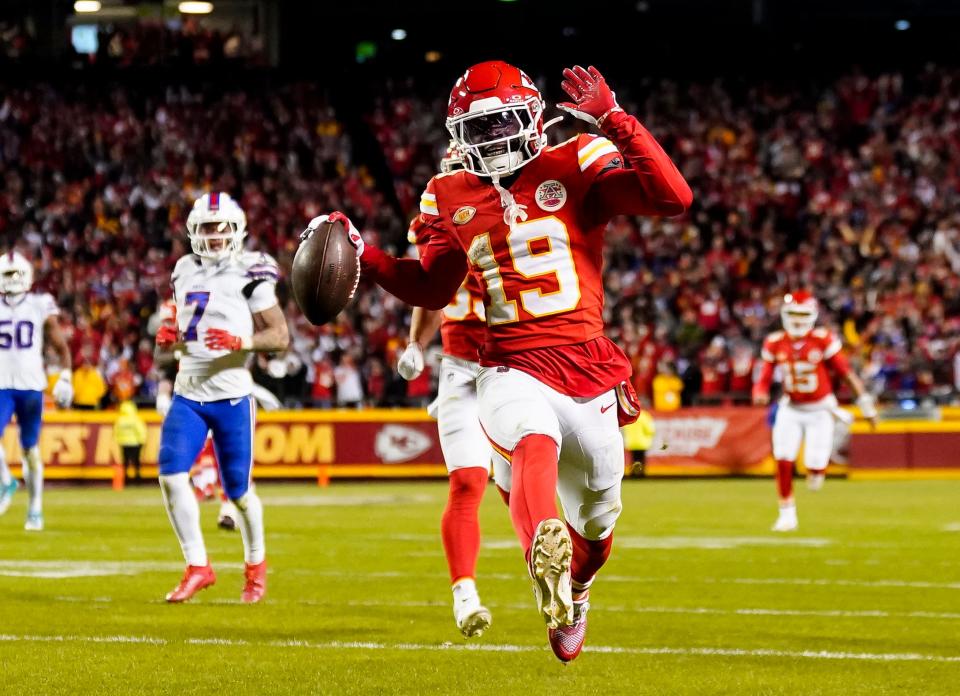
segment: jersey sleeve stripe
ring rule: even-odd
[[[772,363],[775,362],[774,356],[768,349],[764,347],[761,351],[761,357],[763,361]]]
[[[438,207],[435,201],[427,199],[425,194],[425,196],[421,198],[420,205],[420,211],[425,214],[437,216],[439,213]]]
[[[597,137],[579,150],[578,153],[578,161],[582,162],[594,152],[599,149],[606,146],[612,146],[611,141],[604,137]]]
[[[578,151],[578,160],[582,161],[591,152],[596,148],[601,147],[605,144],[609,144],[610,142],[606,137],[593,137],[582,147]]]
[[[834,338],[827,347],[824,352],[824,359],[829,359],[833,357],[839,353],[842,348],[842,344],[840,340],[836,338]]]
[[[591,152],[586,158],[580,160],[580,170],[584,171],[597,160],[604,156],[618,154],[619,152],[615,146],[607,141],[607,144],[600,148]]]

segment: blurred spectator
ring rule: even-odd
[[[660,366],[659,371],[653,382],[653,409],[659,411],[673,411],[679,409],[681,405],[681,393],[683,389],[683,381],[677,376],[675,366],[670,362],[665,361]]]
[[[80,364],[74,369],[73,376],[74,398],[73,408],[84,410],[94,410],[100,407],[102,398],[107,394],[107,385],[99,369],[91,363],[89,351],[85,350],[81,355]]]
[[[119,407],[118,417],[115,421],[113,430],[114,438],[121,451],[124,470],[124,477],[127,482],[134,481],[138,483],[141,481],[140,460],[141,448],[145,444],[147,432],[146,424],[139,414],[136,405],[130,401],[123,401]],[[133,476],[129,475],[131,466],[133,470]]]
[[[334,377],[336,384],[336,397],[337,405],[343,407],[356,407],[362,403],[364,396],[360,372],[356,366],[353,356],[348,353],[344,353],[341,358],[341,362],[334,370]]]

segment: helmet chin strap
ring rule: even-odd
[[[526,206],[518,204],[510,191],[501,186],[499,173],[491,176],[492,184],[499,194],[501,199],[501,204],[504,209],[504,222],[513,231],[517,220],[524,221],[527,219]]]

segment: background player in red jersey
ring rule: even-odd
[[[509,476],[509,470],[502,458],[494,454],[479,423],[476,380],[479,372],[479,352],[486,330],[482,293],[472,277],[468,276],[450,304],[442,310],[427,310],[417,306],[413,311],[408,345],[398,361],[398,373],[408,381],[417,378],[424,369],[423,349],[440,329],[443,349],[437,398],[428,409],[437,420],[440,442],[449,475],[449,495],[441,523],[441,533],[452,584],[454,617],[460,631],[467,637],[481,636],[491,623],[491,612],[481,603],[476,584],[476,569],[480,546],[479,507],[486,488],[492,461],[497,481]],[[410,225],[410,242],[416,244],[424,228],[418,216]]]
[[[542,96],[525,73],[501,61],[473,65],[455,84],[448,103],[447,126],[462,155],[465,170],[433,177],[421,199],[421,218],[425,227],[421,259],[396,259],[364,244],[358,232],[351,232],[365,273],[388,291],[411,304],[439,310],[449,302],[468,270],[484,291],[487,337],[481,350],[478,383],[480,421],[494,449],[511,462],[510,516],[527,560],[538,607],[547,624],[550,646],[562,661],[577,657],[584,642],[590,585],[611,551],[613,528],[621,510],[620,487],[623,474],[623,442],[618,427],[640,413],[629,382],[630,362],[604,334],[602,266],[603,231],[614,215],[681,215],[693,196],[677,168],[648,131],[618,106],[613,93],[595,67],[566,69],[562,86],[573,100],[559,107],[599,128],[606,137],[580,135],[552,148],[545,145]],[[558,492],[567,523],[560,519],[554,498]]]
[[[753,391],[753,402],[761,406],[769,403],[769,394],[775,366],[782,372],[784,394],[778,406],[773,428],[773,453],[777,463],[777,479],[780,507],[774,531],[794,531],[799,526],[792,489],[793,468],[802,442],[804,446],[804,463],[809,472],[809,486],[816,490],[822,485],[833,447],[835,418],[844,418],[846,414],[840,411],[831,381],[831,371],[848,382],[855,395],[862,415],[875,424],[877,413],[874,400],[850,366],[843,352],[840,340],[826,328],[815,326],[818,314],[817,300],[808,292],[800,291],[785,295],[781,309],[783,329],[766,336],[761,352],[762,369]]]

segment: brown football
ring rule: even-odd
[[[360,266],[355,249],[348,239],[347,231],[341,222],[324,221],[301,242],[293,260],[291,279],[293,294],[302,312],[313,325],[321,325],[333,320],[345,307],[355,294],[360,276]]]

